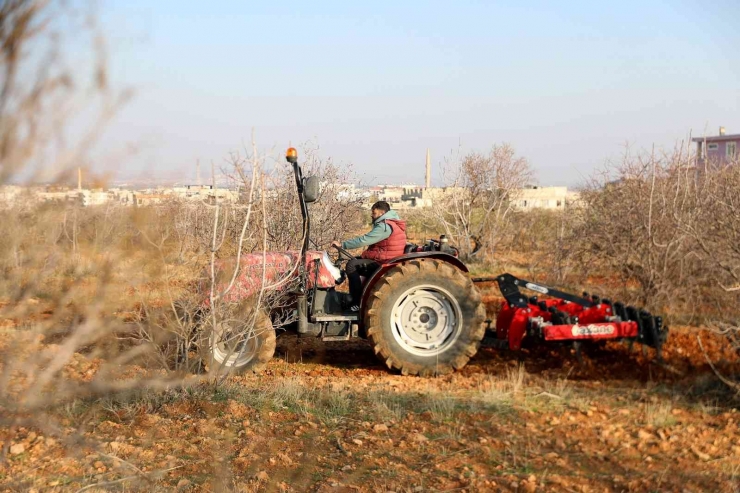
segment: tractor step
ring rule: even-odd
[[[322,336],[321,340],[325,342],[345,341],[349,341],[351,339],[350,334],[345,334],[347,335],[331,336]]]
[[[359,329],[358,324],[354,323],[349,325],[349,330],[344,330],[342,333],[335,335],[326,334],[325,332],[321,334],[321,340],[326,342],[343,341],[349,341],[350,339],[358,337],[359,333]]]
[[[312,317],[314,322],[345,322],[343,321],[355,322],[359,320],[359,312],[343,312],[345,313],[331,314],[317,314]]]

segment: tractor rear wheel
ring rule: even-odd
[[[261,372],[273,356],[276,346],[276,333],[269,316],[262,309],[256,312],[252,309],[239,309],[235,313],[216,321],[215,330],[210,319],[207,323],[208,329],[203,332],[199,346],[202,360],[207,364],[209,372],[219,374],[226,373]]]
[[[467,275],[448,263],[440,260],[412,260],[392,267],[371,289],[365,314],[365,323],[367,334],[376,354],[389,368],[400,370],[402,374],[428,376],[446,374],[463,368],[477,351],[485,332],[485,312],[479,292]]]

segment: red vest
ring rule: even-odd
[[[392,229],[391,235],[386,239],[369,246],[360,256],[365,259],[370,259],[381,263],[402,255],[404,254],[404,250],[407,242],[406,237],[406,222],[402,220],[387,219],[383,221]]]

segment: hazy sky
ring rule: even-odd
[[[320,146],[322,155],[353,166],[364,182],[423,182],[425,150],[430,147],[434,166],[461,144],[463,150],[487,150],[493,143],[508,142],[530,161],[541,184],[575,185],[608,159],[619,158],[626,141],[636,147],[671,146],[688,135],[715,134],[719,125],[740,134],[740,2],[736,0],[695,1],[625,0],[618,2],[568,1],[376,1],[372,2],[127,1],[107,0],[100,7],[114,69],[114,81],[135,89],[136,95],[111,128],[106,141],[135,143],[139,153],[128,160],[124,176],[154,175],[192,179],[196,160],[218,163],[249,139],[253,126],[261,149],[277,148],[312,140]]]

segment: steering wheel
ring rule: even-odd
[[[350,260],[354,259],[354,256],[353,256],[346,250],[341,247],[339,247],[332,245],[335,249],[336,248],[339,253],[340,257],[343,256],[348,260]]]

